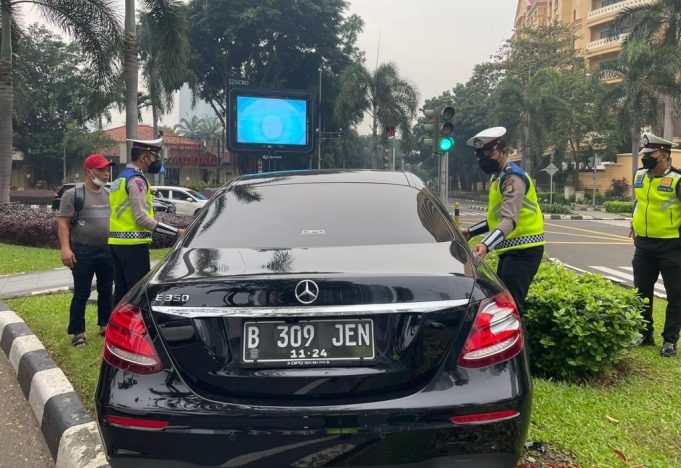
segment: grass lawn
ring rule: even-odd
[[[16,274],[20,273],[59,268],[65,268],[62,263],[60,250],[52,249],[19,246],[0,243],[0,256],[3,260],[0,264],[0,275]],[[170,249],[157,249],[151,250],[151,259],[161,259],[167,254]]]
[[[529,451],[524,460],[538,468],[548,466],[539,460],[550,461],[554,464],[570,462],[582,468],[610,468],[627,467],[668,468],[681,466],[681,356],[668,359],[659,358],[659,346],[633,349],[619,369],[605,380],[588,384],[566,384],[534,378],[535,391],[532,420],[529,441],[540,441],[548,445],[550,454],[566,454],[562,460],[554,456],[551,460]],[[71,294],[55,294],[46,296],[23,298],[8,301],[8,305],[26,321],[28,325],[38,336],[72,383],[89,411],[93,411],[93,397],[97,379],[103,339],[96,335],[95,306],[87,307],[88,345],[83,348],[72,348],[66,332]],[[655,303],[655,319],[657,324],[663,324],[665,302],[658,299]],[[614,451],[619,451],[631,461],[625,463]]]

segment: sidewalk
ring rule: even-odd
[[[0,276],[0,299],[7,299],[25,296],[44,294],[54,292],[73,290],[73,278],[70,270],[64,267],[52,270],[46,270],[12,275]],[[158,260],[151,260],[152,269]],[[93,279],[93,287],[95,282]]]

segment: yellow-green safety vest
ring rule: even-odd
[[[515,229],[507,236],[505,240],[499,243],[494,249],[499,254],[510,251],[545,245],[543,216],[538,201],[535,188],[531,179],[520,167],[513,163],[508,163],[498,177],[494,177],[490,188],[487,220],[490,231],[494,230],[501,221],[501,207],[503,199],[503,183],[506,178],[513,174],[520,176],[526,181],[527,188]]]
[[[679,238],[681,231],[681,205],[676,192],[678,183],[681,178],[681,171],[675,168],[670,168],[659,177],[649,178],[647,169],[639,169],[636,173],[634,179],[634,188],[636,199],[636,206],[633,217],[633,229],[637,236],[666,239]]]
[[[133,245],[148,244],[152,242],[152,231],[148,230],[137,224],[130,202],[127,187],[128,181],[134,177],[141,177],[146,183],[147,216],[154,218],[153,205],[153,200],[148,182],[142,173],[130,168],[126,168],[120,174],[117,179],[113,182],[110,193],[110,203],[111,209],[109,243],[111,245]]]

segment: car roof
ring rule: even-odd
[[[356,170],[306,170],[286,171],[252,174],[242,176],[231,183],[239,185],[248,185],[257,181],[258,186],[267,185],[296,184],[321,183],[358,183],[398,185],[422,188],[423,184],[419,178],[409,172],[364,170]]]

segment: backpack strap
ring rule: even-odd
[[[73,226],[77,223],[79,218],[80,212],[83,208],[84,204],[85,192],[84,184],[79,184],[75,186],[74,207],[74,215],[71,220],[70,224]]]

